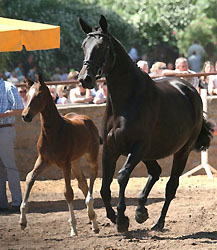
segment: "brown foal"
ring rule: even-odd
[[[71,229],[71,236],[77,235],[76,222],[73,207],[73,200],[74,196],[71,184],[71,173],[78,181],[78,186],[82,191],[85,197],[85,201],[87,206],[88,216],[92,223],[92,229],[95,233],[99,232],[97,217],[92,204],[94,203],[92,195],[94,182],[96,178],[98,169],[98,162],[97,164],[100,139],[97,128],[89,117],[72,113],[66,114],[63,118],[59,113],[54,103],[48,88],[44,82],[41,74],[39,77],[39,81],[34,83],[30,80],[27,80],[29,87],[29,98],[28,103],[22,113],[23,120],[30,123],[36,114],[40,113],[41,127],[41,132],[37,143],[38,153],[38,157],[35,163],[33,170],[29,172],[26,178],[26,189],[20,210],[21,211],[20,222],[21,228],[24,229],[27,224],[26,214],[29,195],[35,180],[45,169],[54,164],[63,170],[65,182],[65,190],[64,194],[69,208],[70,216],[69,221]],[[85,177],[79,165],[79,161],[82,156],[84,156],[90,167],[90,181],[89,188]]]

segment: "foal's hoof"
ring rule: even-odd
[[[128,231],[129,225],[129,218],[126,216],[120,221],[121,220],[117,221],[117,231],[121,233],[126,232]]]
[[[164,223],[162,222],[158,222],[150,229],[153,230],[162,232],[164,227]]]
[[[135,219],[139,224],[140,222],[140,224],[144,222],[149,218],[148,214],[148,210],[144,207],[140,207],[142,208],[137,208],[136,210]]]
[[[22,223],[21,221],[20,225],[22,230],[24,230],[26,228],[27,224],[28,223]]]

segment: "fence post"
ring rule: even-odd
[[[213,177],[212,172],[216,174],[217,174],[217,170],[210,165],[208,163],[208,150],[201,152],[201,164],[189,171],[182,175],[181,177],[185,177],[191,175],[196,172],[203,168],[204,168],[205,171],[209,179],[213,179]],[[203,104],[204,117],[206,118],[207,116],[207,90],[205,89],[201,89],[201,97]]]

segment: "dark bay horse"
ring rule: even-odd
[[[32,187],[37,176],[50,166],[55,164],[56,165],[63,170],[65,182],[65,192],[64,194],[69,208],[70,216],[69,221],[71,229],[71,236],[77,235],[76,225],[76,221],[73,208],[73,201],[74,195],[71,186],[71,172],[78,181],[78,186],[84,194],[89,218],[92,223],[92,228],[94,232],[98,233],[99,231],[96,213],[94,212],[92,195],[94,182],[98,171],[98,159],[99,143],[100,143],[98,131],[92,120],[88,117],[84,115],[78,115],[73,113],[69,113],[62,117],[59,113],[54,103],[49,90],[42,78],[42,76],[39,76],[39,81],[35,83],[29,80],[28,83],[30,86],[28,103],[22,113],[23,120],[30,123],[36,114],[40,113],[41,127],[41,133],[39,137],[37,145],[38,151],[38,156],[33,169],[26,177],[26,189],[24,198],[20,210],[21,211],[20,222],[21,228],[24,229],[27,224],[26,215],[29,195]],[[79,160],[84,155],[90,167],[90,180],[89,189],[88,187],[86,179],[79,165]]]
[[[209,147],[213,131],[213,126],[203,118],[203,113],[202,102],[200,96],[194,87],[184,80],[177,78],[164,78],[154,81],[146,73],[142,72],[130,58],[118,40],[111,35],[107,29],[107,21],[103,15],[99,22],[99,27],[91,28],[84,20],[80,18],[80,24],[83,30],[87,35],[82,45],[84,52],[84,57],[83,66],[79,75],[79,80],[85,88],[93,88],[98,73],[104,73],[107,81],[108,91],[107,105],[103,121],[103,177],[101,190],[101,194],[106,208],[107,216],[113,223],[117,223],[117,228],[119,232],[127,231],[129,226],[129,219],[124,213],[126,208],[125,201],[125,190],[131,173],[137,164],[141,161],[146,165],[149,176],[147,183],[139,196],[135,218],[138,223],[144,222],[148,217],[147,209],[145,207],[146,201],[151,189],[161,174],[161,168],[156,160],[166,157],[170,155],[174,155],[171,175],[166,187],[166,198],[159,219],[152,229],[161,230],[164,228],[166,213],[179,185],[179,178],[185,167],[189,154],[193,150],[199,151],[205,150]],[[111,194],[110,185],[112,181],[116,165],[116,162],[120,155],[125,155],[127,158],[125,163],[119,172],[118,176],[119,190],[119,202],[117,206],[117,216],[111,205]]]

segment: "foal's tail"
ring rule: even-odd
[[[214,131],[214,127],[215,125],[211,122],[208,121],[203,117],[202,127],[199,135],[195,143],[195,145],[194,150],[198,152],[207,150],[209,148],[211,140],[212,140]]]

